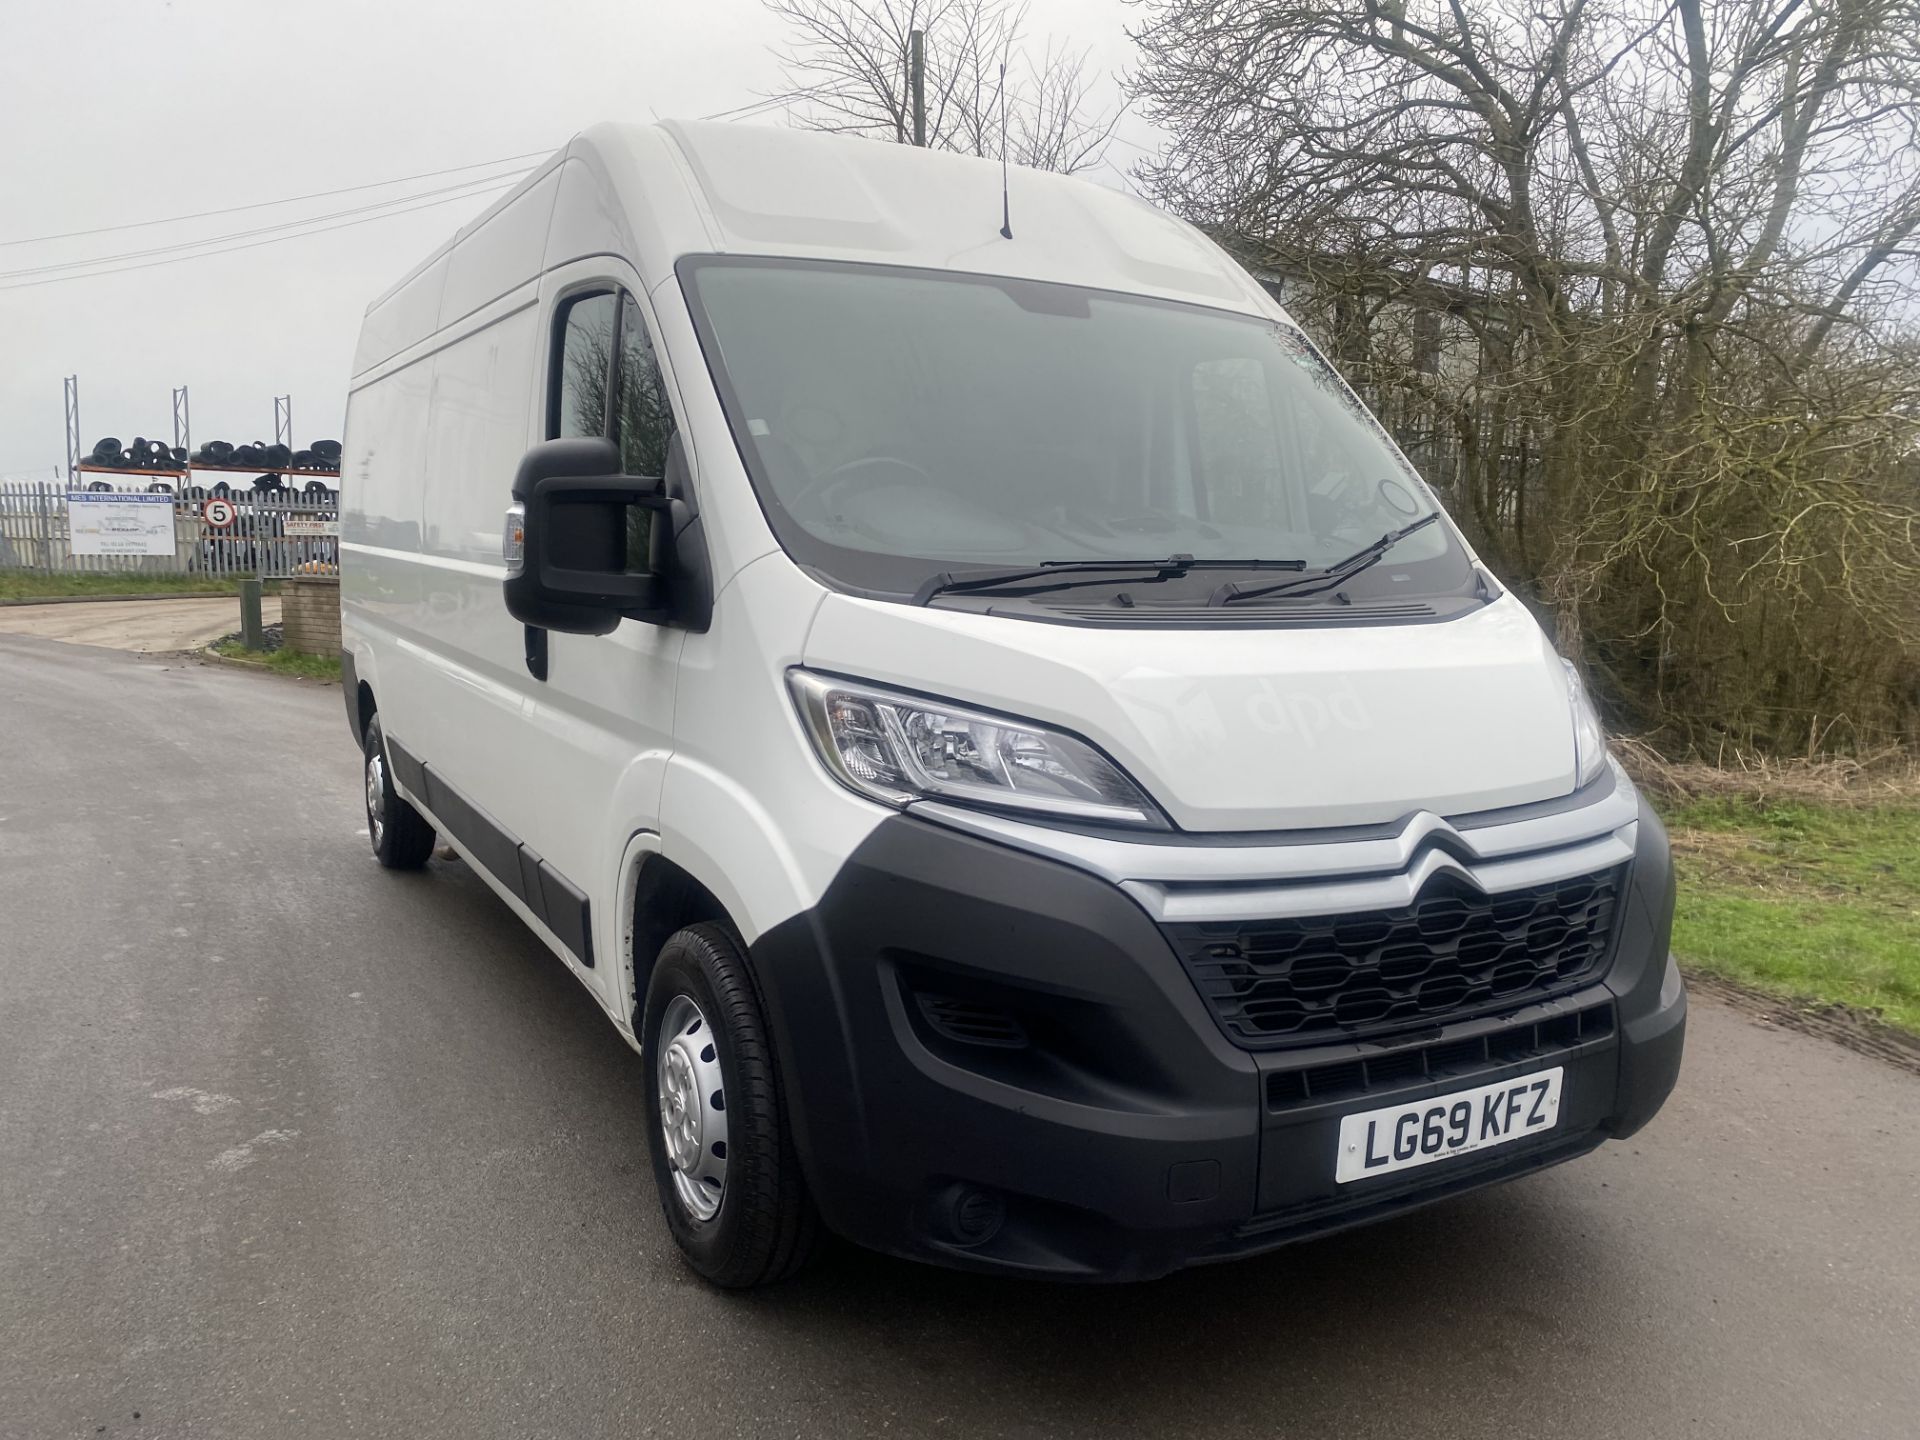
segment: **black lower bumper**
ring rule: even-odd
[[[1362,1050],[1354,1045],[1254,1054],[1227,1041],[1157,925],[1119,889],[1075,869],[904,816],[886,821],[850,860],[819,906],[762,935],[752,953],[774,1024],[782,1077],[803,1165],[825,1222],[846,1238],[886,1252],[958,1266],[1086,1279],[1138,1279],[1370,1221],[1572,1157],[1645,1124],[1675,1084],[1683,1041],[1686,1002],[1666,949],[1673,898],[1664,831],[1643,806],[1641,844],[1612,964],[1600,983],[1517,1011],[1363,1048],[1375,1062],[1345,1094],[1308,1094],[1288,1078],[1303,1067],[1333,1068]],[[1542,1136],[1371,1179],[1334,1183],[1339,1116],[1469,1088],[1555,1065],[1565,1070],[1559,1124]]]

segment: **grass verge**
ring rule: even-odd
[[[1855,808],[1717,796],[1665,806],[1680,880],[1673,947],[1684,963],[1764,992],[1875,1011],[1889,1024],[1920,1035],[1920,807],[1901,805]]]
[[[215,653],[224,657],[249,662],[278,673],[316,680],[340,682],[342,674],[339,656],[311,655],[282,648],[268,653],[249,651],[236,641],[222,641],[211,647]]]
[[[184,574],[140,572],[85,572],[63,573],[0,569],[0,600],[24,600],[98,596],[138,596],[183,593],[237,594],[237,581],[231,578]]]

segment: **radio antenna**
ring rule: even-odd
[[[1008,184],[1007,137],[1007,109],[1005,91],[1006,63],[1003,59],[999,68],[999,98],[1001,113],[1001,154],[1003,173],[1003,223],[999,233],[1006,239],[1013,239],[1010,224],[1010,197]]]

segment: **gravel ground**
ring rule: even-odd
[[[239,615],[237,596],[193,599],[160,599],[8,606],[0,607],[0,634],[13,634],[137,652],[162,653],[203,648],[235,626]],[[281,605],[277,596],[263,599],[263,619],[277,624]]]
[[[284,643],[284,626],[277,622],[263,626],[263,642],[259,648],[260,653],[271,653],[281,649]],[[243,642],[243,633],[237,630],[221,637],[212,644],[219,645],[231,643],[237,645]]]

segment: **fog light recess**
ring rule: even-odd
[[[996,1236],[1004,1223],[1006,1212],[1004,1199],[998,1192],[974,1185],[956,1184],[947,1187],[936,1195],[933,1208],[934,1229],[953,1244],[971,1248],[986,1244]]]

